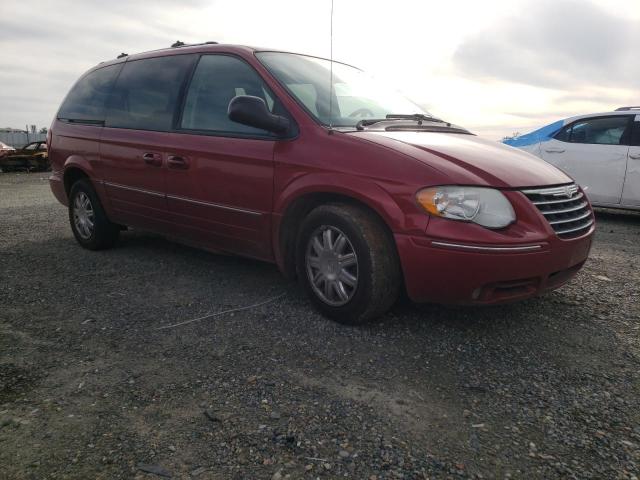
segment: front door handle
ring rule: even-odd
[[[640,159],[640,154],[629,154],[629,157],[632,159]]]
[[[143,153],[142,157],[145,163],[149,165],[156,166],[161,166],[162,164],[162,157],[160,154],[147,152],[149,153]]]
[[[169,155],[167,158],[167,163],[169,168],[180,169],[189,169],[189,162],[187,158],[179,156],[173,155]]]
[[[552,148],[544,150],[548,153],[561,153],[565,152],[565,149],[557,149]]]

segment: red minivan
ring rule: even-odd
[[[125,226],[155,231],[199,247],[275,262],[286,276],[299,279],[320,312],[344,323],[359,324],[388,310],[403,288],[413,301],[486,305],[526,298],[557,288],[579,271],[589,253],[594,227],[593,212],[581,188],[560,170],[522,151],[477,137],[465,129],[435,117],[354,67],[311,56],[208,42],[132,55],[99,64],[80,78],[65,99],[49,132],[49,155],[52,166],[51,187],[58,200],[68,206],[71,229],[80,245],[91,250],[112,247]]]

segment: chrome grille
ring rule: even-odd
[[[522,192],[539,210],[547,220],[558,236],[562,238],[573,238],[585,234],[594,222],[594,218],[584,193],[580,191],[576,184],[557,187],[523,190]]]

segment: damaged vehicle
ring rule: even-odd
[[[15,148],[12,147],[2,142],[0,142],[0,159],[11,153],[15,152]]]
[[[45,141],[32,142],[0,159],[0,168],[3,172],[18,171],[46,171],[50,170],[50,166],[47,145]]]
[[[476,136],[467,130],[436,117],[352,66],[306,55],[208,42],[133,55],[102,63],[83,75],[67,95],[50,129],[51,189],[59,201],[68,207],[71,230],[80,246],[94,250],[112,247],[126,226],[151,230],[209,250],[231,253],[275,263],[288,278],[298,278],[314,305],[327,316],[343,323],[360,324],[387,312],[403,289],[413,301],[485,305],[521,300],[559,288],[577,273],[589,255],[594,228],[594,214],[581,188],[564,172],[529,154]]]

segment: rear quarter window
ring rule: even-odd
[[[110,92],[114,82],[123,64],[118,64],[97,69],[88,73],[77,82],[66,97],[58,113],[57,118],[62,120],[91,123],[102,123],[105,119],[105,106]]]

